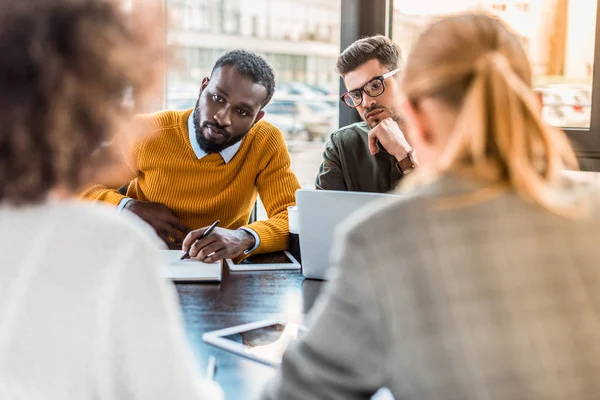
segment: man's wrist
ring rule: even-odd
[[[238,229],[238,231],[242,232],[242,247],[244,251],[247,251],[254,248],[256,244],[256,240],[254,236],[249,232],[245,229]]]
[[[404,159],[412,152],[412,148],[408,147],[409,148],[403,147],[394,153],[393,154],[397,161],[398,162]]]
[[[417,164],[415,159],[414,156],[414,151],[412,150],[407,153],[405,157],[401,159],[395,164],[397,169],[402,175],[406,175],[416,168]]]

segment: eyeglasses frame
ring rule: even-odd
[[[384,80],[394,75],[401,70],[397,68],[382,75],[374,78],[365,83],[362,87],[345,92],[340,98],[343,103],[350,108],[356,108],[361,105],[363,101],[361,95],[361,102],[354,106],[350,106],[344,99],[349,93],[354,91],[359,90],[364,93],[373,98],[381,96],[385,91],[385,87]],[[382,92],[375,96],[371,96],[364,88],[368,85],[375,80],[380,80],[382,84],[383,88]]]

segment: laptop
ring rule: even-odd
[[[311,189],[301,189],[296,192],[296,203],[298,215],[298,226],[302,271],[305,278],[326,280],[326,271],[330,263],[330,251],[332,246],[334,230],[337,225],[358,209],[373,201],[383,197],[398,196],[390,194],[316,190]]]

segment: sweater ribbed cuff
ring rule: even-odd
[[[270,220],[258,221],[244,227],[253,230],[260,237],[260,244],[253,252],[254,254],[265,253],[287,250],[289,246],[289,238],[288,223],[287,219],[283,220],[279,220],[269,219]]]
[[[106,203],[111,204],[117,207],[121,201],[128,197],[123,195],[122,195],[117,191],[106,187],[102,185],[96,185],[89,188],[82,192],[80,196],[82,199],[100,201]]]

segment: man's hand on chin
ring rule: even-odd
[[[390,117],[383,120],[370,131],[368,135],[368,143],[371,154],[374,155],[379,152],[378,142],[384,147],[387,152],[391,154],[399,161],[405,158],[412,148],[406,139],[397,122]]]
[[[201,236],[208,227],[204,227],[193,231],[188,234],[183,242],[182,251],[189,251],[190,258],[209,263],[224,259],[235,259],[242,255],[245,251],[255,246],[255,239],[253,235],[242,229],[233,230],[217,227],[205,237],[200,239]]]

